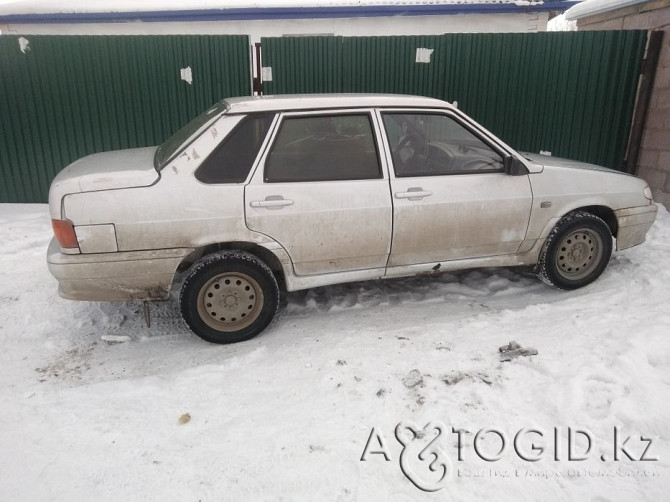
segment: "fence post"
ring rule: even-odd
[[[255,53],[255,74],[253,77],[253,93],[257,95],[261,95],[263,89],[261,73],[262,64],[261,59],[261,43],[254,43]]]
[[[663,38],[664,31],[652,31],[649,38],[646,56],[642,63],[637,98],[625,159],[623,165],[623,171],[632,174],[636,174],[637,170],[637,163],[639,156],[644,128],[649,107],[652,90]]]

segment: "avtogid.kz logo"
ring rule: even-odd
[[[596,455],[596,440],[592,433],[586,429],[567,427],[564,435],[561,427],[553,427],[548,434],[537,428],[522,428],[511,436],[496,428],[483,428],[475,433],[471,446],[472,452],[468,454],[464,441],[465,430],[448,427],[440,421],[432,421],[421,427],[410,421],[402,421],[395,427],[395,437],[402,447],[399,459],[400,468],[406,477],[419,489],[430,492],[442,489],[453,474],[452,456],[459,462],[478,459],[488,462],[496,462],[511,454],[526,462],[536,462],[547,458],[555,462],[567,461],[574,462],[585,461]],[[607,447],[598,449],[601,453],[599,458],[602,462],[626,460],[634,462],[641,461],[659,461],[651,454],[652,439],[641,435],[623,436],[620,427],[615,426]],[[369,435],[360,460],[367,461],[374,455],[392,461],[387,441],[379,428],[373,427]],[[455,455],[450,456],[445,452],[443,444],[448,437],[455,441]]]

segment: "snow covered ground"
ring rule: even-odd
[[[574,293],[554,291],[525,272],[491,269],[429,277],[342,285],[289,294],[276,322],[256,340],[231,346],[209,345],[188,332],[173,301],[153,307],[153,328],[145,328],[137,304],[76,303],[60,299],[44,261],[51,232],[46,205],[0,205],[0,342],[0,500],[204,500],[593,500],[666,500],[670,485],[670,215],[663,207],[645,245],[616,254],[601,280]],[[448,426],[439,440],[450,467],[443,489],[427,494],[414,486],[400,468],[401,445],[393,434],[399,421],[412,421],[420,428],[432,421]],[[491,428],[508,438],[500,461],[481,460],[474,449],[476,433]],[[427,483],[440,478],[416,455],[435,435],[430,431],[406,447],[403,465]],[[594,443],[586,461],[568,460],[568,429],[590,431]],[[540,353],[501,364],[497,348],[513,340]],[[614,461],[614,427],[630,439],[623,448],[638,459],[651,440],[644,461],[631,461],[618,449],[619,461]],[[500,450],[500,437],[491,432],[480,434],[479,451],[488,458]],[[521,459],[513,447],[515,433],[530,427],[545,434],[521,433],[518,447],[524,456],[542,457],[534,463]],[[390,460],[371,452],[361,461],[372,427],[376,432],[368,449],[379,452],[381,437]],[[102,335],[128,335],[129,343],[106,344]],[[583,434],[576,433],[575,457],[587,449]],[[554,458],[554,427],[559,429],[558,462]],[[460,429],[462,462],[458,460],[458,436],[450,428]],[[547,447],[543,454],[531,449],[531,442]]]

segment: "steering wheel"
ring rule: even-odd
[[[400,150],[404,148],[412,148],[413,150],[417,150],[421,142],[421,138],[416,134],[411,134],[404,136],[400,141],[397,146],[397,150]]]

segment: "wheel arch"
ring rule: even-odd
[[[573,209],[568,214],[574,212],[581,211],[589,213],[602,219],[607,225],[613,237],[616,237],[618,233],[618,224],[616,216],[613,210],[607,206],[599,205],[591,205],[589,206],[584,206]]]
[[[614,211],[609,206],[594,204],[592,205],[585,205],[563,209],[563,212],[547,221],[544,227],[540,238],[537,242],[537,246],[534,248],[537,255],[537,263],[534,265],[536,270],[548,244],[547,239],[552,232],[561,221],[568,216],[574,213],[581,212],[585,212],[598,217],[603,220],[609,229],[612,236],[616,238],[618,233],[618,222]]]
[[[177,272],[184,272],[196,262],[203,257],[221,250],[236,250],[245,251],[255,256],[264,262],[270,269],[274,275],[281,290],[286,291],[285,271],[280,259],[269,249],[256,243],[241,241],[230,241],[232,242],[214,243],[197,248],[190,253],[182,260],[177,269]]]

